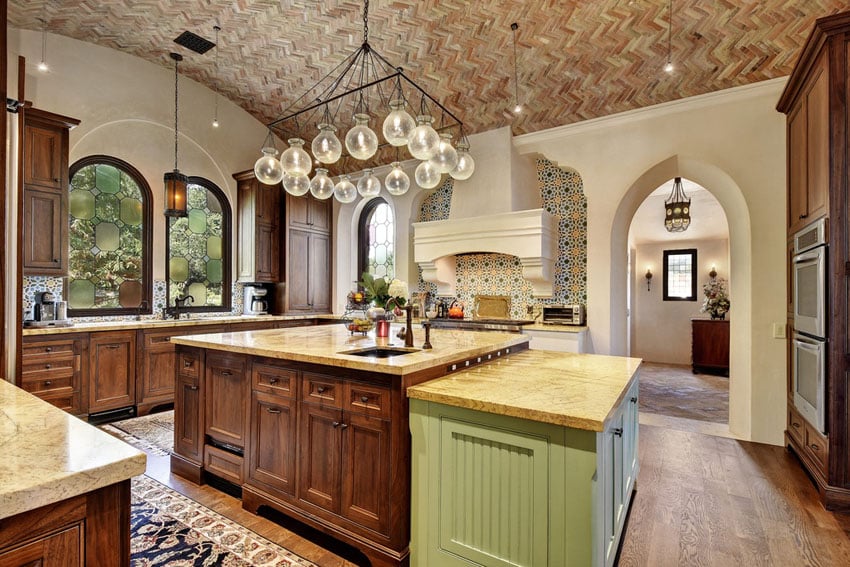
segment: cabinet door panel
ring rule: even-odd
[[[806,156],[807,115],[804,101],[801,101],[788,117],[788,183],[789,187],[788,220],[789,229],[793,230],[805,220],[807,213],[807,179]]]
[[[309,210],[309,197],[297,197],[287,194],[286,199],[286,214],[289,226],[299,226],[305,228],[310,227]]]
[[[296,437],[297,424],[296,419],[296,401],[254,391],[252,399],[252,430],[249,475],[251,479],[291,495],[295,495]]]
[[[816,219],[826,212],[829,189],[830,142],[829,107],[829,84],[825,56],[818,66],[819,70],[806,97],[807,115],[807,142],[806,147],[807,165],[807,221]]]
[[[80,523],[55,534],[41,538],[29,544],[0,554],[0,567],[68,567],[84,565],[83,560],[83,536]]]
[[[24,184],[34,184],[57,189],[62,189],[62,141],[63,133],[61,129],[51,128],[44,128],[33,125],[27,125],[25,129],[25,143],[24,152],[25,156],[24,179]]]
[[[24,239],[24,255],[23,262],[25,273],[34,274],[47,274],[62,273],[65,269],[63,260],[64,256],[62,248],[64,229],[62,221],[63,217],[63,197],[60,193],[49,191],[42,191],[29,188],[25,188],[24,195],[24,225],[27,232]]]
[[[309,280],[310,234],[300,230],[290,230],[288,234],[288,241],[287,245],[288,255],[287,262],[288,266],[287,283],[287,311],[310,311]]]
[[[329,232],[331,224],[332,199],[324,200],[320,200],[311,198],[308,200],[309,206],[309,224],[313,230]]]
[[[373,417],[345,412],[342,451],[342,507],[341,514],[347,518],[380,533],[388,534],[389,506],[390,497],[388,480],[390,465],[390,426],[389,421]]]
[[[276,282],[279,277],[279,255],[278,230],[276,226],[269,224],[261,223],[257,225],[255,248],[256,260],[256,268],[255,281],[260,282]]]
[[[308,286],[310,290],[309,305],[311,311],[330,311],[330,240],[328,236],[317,234],[311,234],[309,240],[309,267]]]
[[[135,404],[135,330],[124,332],[92,333],[90,340],[90,354],[89,405],[88,409],[90,413],[129,406]]]
[[[138,377],[141,386],[139,403],[148,403],[160,401],[167,402],[173,400],[175,385],[175,359],[174,346],[168,349],[143,352],[144,363],[142,375]]]
[[[227,356],[208,354],[205,387],[206,411],[205,416],[206,426],[205,433],[217,441],[244,449],[248,415],[247,398],[249,385],[244,357]]]
[[[327,409],[302,402],[300,406],[299,461],[299,499],[333,512],[339,512],[340,480],[340,432],[338,428],[342,421],[341,411],[336,409]]]
[[[200,462],[202,450],[201,419],[201,394],[198,378],[188,377],[181,376],[178,380],[175,403],[175,407],[181,409],[175,412],[175,452],[195,462]]]

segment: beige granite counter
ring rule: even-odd
[[[111,485],[143,473],[146,466],[146,455],[112,436],[45,402],[0,378],[0,446],[2,453],[0,460],[0,519],[8,517]]]
[[[395,337],[402,325],[392,324],[389,339],[377,339],[372,330],[365,336],[358,334],[353,335],[341,324],[309,327],[172,337],[171,342],[178,344],[246,354],[399,375],[404,375],[501,349],[508,349],[528,342],[528,337],[515,333],[473,332],[437,329],[431,329],[431,342],[433,349],[383,359],[342,354],[346,351],[386,345],[403,346],[404,341]],[[420,349],[424,341],[424,331],[414,324],[414,346]]]
[[[536,323],[522,326],[523,331],[529,330],[546,331],[569,333],[578,333],[589,330],[587,326],[586,326],[551,324]]]
[[[79,332],[87,332],[140,329],[153,329],[161,327],[193,327],[234,323],[271,322],[318,319],[337,319],[337,315],[312,315],[257,315],[253,316],[243,315],[208,316],[177,320],[171,319],[113,320],[76,323],[67,327],[38,327],[24,328],[22,332],[24,336],[63,334]]]
[[[486,412],[592,431],[602,431],[609,415],[619,404],[622,397],[637,375],[641,359],[598,355],[564,353],[537,350],[514,353],[507,357],[408,388],[407,397]]]

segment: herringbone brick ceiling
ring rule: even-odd
[[[369,9],[369,42],[375,50],[406,73],[463,120],[469,133],[512,124],[514,134],[530,132],[789,74],[815,19],[849,8],[846,0],[673,0],[671,52],[676,69],[671,76],[662,71],[667,58],[668,0],[372,0]],[[170,68],[169,52],[178,51],[185,56],[179,72],[218,91],[265,123],[277,118],[291,101],[352,53],[363,42],[362,2],[346,0],[8,0],[9,26],[40,31],[44,19],[47,31],[129,53]],[[202,56],[174,44],[172,40],[186,29],[213,41],[215,24],[221,26],[217,71],[213,50]],[[511,111],[514,101],[512,22],[517,22],[518,97],[527,109],[517,117]]]

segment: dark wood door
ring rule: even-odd
[[[63,176],[63,139],[64,133],[61,128],[52,128],[44,126],[28,124],[25,128],[25,142],[24,153],[26,157],[24,171],[24,183],[28,185],[34,184],[59,190],[63,188],[62,182]]]
[[[725,320],[701,320],[693,319],[692,324],[692,353],[693,371],[728,375],[729,367],[729,322]]]
[[[389,528],[390,487],[389,474],[391,466],[390,451],[390,421],[366,415],[345,412],[343,423],[340,427],[342,434],[342,458],[341,515],[363,526],[383,534],[388,534]]]
[[[309,291],[310,275],[309,271],[310,241],[311,233],[296,229],[289,229],[287,248],[288,253],[287,262],[287,300],[286,311],[310,311],[310,299]]]
[[[827,67],[827,61],[825,53],[818,62],[811,78],[811,86],[805,98],[807,111],[806,122],[807,134],[806,151],[807,173],[807,216],[802,224],[805,225],[826,213],[829,194],[830,156],[829,87],[829,75]]]
[[[256,229],[255,254],[256,261],[255,278],[256,282],[278,282],[280,273],[279,270],[279,230],[277,225],[262,223],[258,223]]]
[[[141,337],[139,359],[139,371],[137,375],[137,403],[140,407],[138,412],[143,413],[141,406],[146,405],[145,410],[149,410],[152,405],[174,401],[175,387],[175,346],[168,341],[174,332],[142,332]]]
[[[0,567],[64,567],[83,566],[83,541],[84,535],[82,523],[77,523],[57,533],[42,537],[26,545],[4,552],[0,552]]]
[[[246,360],[244,356],[223,354],[218,352],[210,352],[206,359],[206,369],[204,390],[205,394],[205,434],[218,442],[244,450],[246,438],[248,410],[248,395],[250,386],[246,371]]]
[[[331,227],[332,207],[333,199],[320,200],[310,197],[308,200],[308,222],[311,229],[316,231],[329,232]]]
[[[42,190],[26,187],[24,191],[24,223],[26,227],[33,227],[25,233],[28,234],[23,243],[24,255],[22,263],[26,274],[63,274],[67,268],[64,261],[65,255],[63,247],[65,227],[63,223],[65,219],[63,212],[64,200],[61,193],[48,190]]]
[[[88,412],[92,413],[134,405],[136,388],[135,381],[135,331],[94,332],[90,335],[89,398]]]
[[[251,421],[252,427],[249,469],[249,478],[253,481],[274,489],[294,496],[295,492],[297,435],[296,400],[256,391],[252,393],[252,414]]]
[[[340,464],[341,454],[340,449],[341,437],[339,428],[342,423],[342,411],[335,408],[327,408],[307,403],[300,403],[299,457],[299,499],[338,514],[340,507]]]
[[[310,311],[319,312],[330,312],[330,292],[331,288],[330,275],[330,240],[327,235],[319,234],[309,234],[309,273],[308,277],[309,299],[308,303]]]
[[[280,194],[282,190],[280,184],[273,186],[268,185],[257,182],[257,221],[277,226],[280,226]]]
[[[287,194],[286,199],[286,211],[287,225],[291,227],[310,228],[309,211],[309,197],[305,196],[301,197],[297,197]]]
[[[787,171],[788,177],[788,222],[789,230],[793,232],[803,225],[808,212],[807,198],[806,143],[806,107],[802,98],[789,116],[787,126],[788,143],[789,147]]]
[[[197,463],[201,463],[203,441],[202,437],[201,414],[202,400],[198,377],[180,375],[177,381],[177,386],[175,396],[175,452],[180,455]]]

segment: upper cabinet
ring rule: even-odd
[[[320,200],[308,195],[301,197],[295,197],[287,194],[287,203],[286,201],[288,226],[291,228],[301,228],[314,231],[327,232],[331,229],[332,199],[324,200]]]
[[[298,197],[286,194],[286,282],[285,313],[328,313],[331,309],[331,235],[332,200],[318,200],[309,195]]]
[[[788,213],[789,232],[795,232],[814,220],[828,213],[829,177],[829,72],[825,50],[815,63],[788,115],[787,121]]]
[[[24,131],[22,152],[23,164],[23,267],[25,275],[66,275],[68,267],[68,215],[69,167],[68,158],[70,129],[79,124],[79,120],[32,108],[22,110]]]
[[[280,242],[281,194],[283,190],[280,183],[274,186],[261,183],[256,179],[252,169],[232,175],[237,181],[238,237],[238,267],[237,280],[241,282],[277,282],[281,280],[280,265]]]

